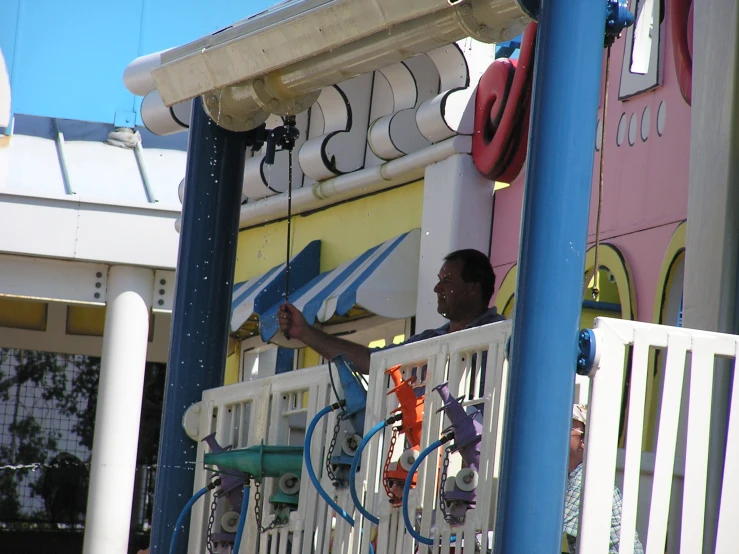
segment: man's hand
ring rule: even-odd
[[[302,313],[295,307],[289,303],[285,303],[279,307],[278,316],[278,322],[280,329],[285,335],[298,340],[303,340],[307,330],[311,327],[306,320]]]
[[[279,306],[277,318],[281,332],[286,336],[300,341],[317,352],[326,359],[331,359],[344,353],[360,372],[364,374],[369,374],[370,351],[366,346],[347,341],[338,337],[332,336],[308,323],[300,310],[288,303]]]

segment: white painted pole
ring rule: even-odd
[[[446,255],[455,250],[469,248],[476,248],[489,256],[492,216],[494,183],[484,178],[475,167],[470,154],[456,154],[425,168],[424,193],[416,317],[416,332],[441,326],[446,320],[437,312],[437,301],[433,289],[438,280],[438,272]]]
[[[9,75],[2,51],[0,49],[0,127],[6,127],[10,124],[11,102],[11,92]]]
[[[107,286],[107,304],[100,376],[83,549],[83,554],[127,554],[131,511],[135,475],[142,395],[149,329],[149,319],[153,290],[153,270],[123,266],[112,266],[109,271]]]
[[[736,2],[696,2],[694,10],[693,84],[692,89],[690,166],[683,308],[683,327],[734,334],[737,321],[737,294],[739,250],[739,188],[735,185],[739,179],[739,167],[736,162],[739,145],[739,57],[738,53],[739,39],[739,7]],[[707,494],[703,552],[714,552],[725,451],[731,376],[731,365],[726,359],[716,362],[713,390]],[[699,367],[699,371],[711,371],[715,368]],[[685,425],[681,434],[684,438]]]

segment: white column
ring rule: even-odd
[[[482,177],[475,167],[470,154],[457,154],[425,168],[424,193],[416,317],[416,332],[441,326],[445,321],[436,309],[436,296],[433,291],[444,256],[455,250],[467,248],[477,249],[489,256],[490,246],[494,183]]]
[[[0,127],[8,127],[10,123],[11,103],[11,93],[9,77],[2,51],[0,49]],[[7,185],[7,178],[9,166],[9,161],[8,157],[9,153],[9,137],[5,137],[0,132],[0,189]]]
[[[11,101],[11,92],[9,76],[2,51],[0,49],[0,127],[7,127],[10,121]]]
[[[129,532],[136,463],[142,396],[149,330],[149,317],[152,300],[154,273],[149,269],[114,265],[109,271],[107,286],[107,305],[93,447],[83,550],[84,554],[125,554],[128,548]]]
[[[739,35],[737,31],[739,8],[736,2],[696,2],[694,6],[694,32],[690,167],[684,287],[683,327],[733,333],[736,320],[737,280],[737,264],[739,257],[739,168],[736,161],[739,157]],[[713,552],[721,471],[723,459],[730,376],[730,365],[718,363],[714,383],[711,446],[709,457],[708,500],[704,552]]]

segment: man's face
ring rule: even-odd
[[[572,422],[570,440],[570,447],[569,470],[571,471],[577,467],[581,463],[582,463],[584,451],[584,437],[585,425],[581,422],[573,419]]]
[[[438,277],[439,281],[434,288],[437,298],[437,311],[446,318],[450,320],[458,320],[471,315],[476,315],[479,310],[480,298],[480,283],[466,283],[462,278],[462,260],[457,260],[447,261],[442,265]]]

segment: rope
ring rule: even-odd
[[[291,228],[292,194],[293,168],[293,151],[291,148],[288,152],[289,167],[288,170],[288,192],[287,219],[286,259],[285,286],[285,303],[289,302],[290,266],[291,244]]]
[[[293,164],[293,149],[295,145],[295,137],[292,137],[289,132],[291,125],[294,129],[295,124],[295,120],[294,116],[287,116],[283,118],[283,127],[286,131],[288,156],[288,185],[287,194],[288,198],[287,213],[286,248],[285,292],[285,303],[289,303],[290,287],[291,249],[291,231],[292,209]],[[289,332],[285,330],[284,337],[288,340],[290,340]]]
[[[600,231],[602,207],[602,199],[604,183],[604,158],[606,127],[606,122],[608,103],[609,80],[611,53],[611,47],[609,44],[607,51],[605,75],[604,99],[601,132],[600,143],[599,176],[598,199],[595,234],[594,257],[593,275],[592,280],[593,284],[591,289],[593,300],[597,300],[599,293],[599,259]]]

